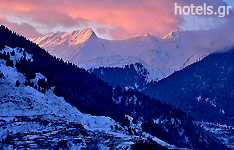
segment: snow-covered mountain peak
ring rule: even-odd
[[[97,38],[96,34],[94,32],[91,28],[86,28],[88,29],[74,31],[66,33],[61,36],[61,38],[67,39],[67,41],[69,44],[70,45],[75,45],[86,42],[88,39],[93,38]]]
[[[166,39],[175,38],[179,38],[181,33],[186,32],[187,31],[174,30],[176,31],[173,31],[162,37],[162,39]]]
[[[137,34],[133,36],[130,38],[128,39],[137,38],[145,38],[153,36],[151,37],[157,37],[148,33],[144,33],[142,34]],[[126,40],[127,40],[127,39],[126,38]]]
[[[38,38],[34,38],[30,39],[32,40],[36,43],[37,43],[42,46],[56,46],[61,45],[72,46],[82,44],[92,38],[97,38],[96,34],[94,32],[91,28],[89,28],[82,30],[78,30],[65,33],[56,33],[44,36]]]
[[[146,33],[142,35],[146,37],[149,36],[151,35],[149,33]]]
[[[94,31],[90,28],[86,28],[88,29],[81,30],[73,31],[66,33],[65,32],[65,36],[66,34],[70,35],[69,34],[73,37],[77,39],[78,37],[79,39],[82,38],[89,39],[91,37],[96,37],[96,35]]]

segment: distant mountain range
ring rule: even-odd
[[[175,31],[170,33],[162,38],[158,38],[155,36],[147,34],[130,38],[126,40],[107,40],[98,38],[92,29],[88,28],[89,29],[75,31],[64,33],[56,33],[37,38],[30,39],[44,48],[52,55],[61,58],[65,61],[68,61],[77,65],[80,67],[87,69],[103,67],[123,67],[126,65],[138,63],[143,65],[149,73],[146,77],[146,81],[159,80],[168,76],[177,70],[179,70],[193,63],[202,59],[211,53],[218,51],[226,46],[230,46],[232,42],[221,39],[214,33],[210,34],[210,32],[204,31]]]

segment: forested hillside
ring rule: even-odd
[[[1,53],[0,58],[6,60],[8,66],[16,67],[18,71],[24,74],[27,78],[25,85],[31,86],[43,92],[53,87],[55,95],[64,97],[67,101],[78,108],[82,112],[98,116],[109,116],[129,129],[129,133],[134,134],[142,134],[146,132],[178,147],[182,147],[202,149],[228,149],[223,144],[193,123],[193,119],[185,113],[159,101],[160,100],[153,99],[138,92],[124,89],[119,87],[113,88],[102,80],[82,69],[68,62],[64,62],[60,59],[51,56],[37,45],[14,33],[2,25],[0,28],[0,48],[1,50],[8,46],[13,48],[18,47],[23,48],[24,56],[15,65],[10,59],[10,55],[14,55],[14,53]],[[46,80],[38,80],[38,85],[40,88],[36,87],[32,82],[36,75],[36,73],[40,73],[48,79]],[[140,124],[141,130],[135,130],[132,123],[138,124]],[[27,59],[26,53],[31,54],[33,61]],[[129,119],[129,118],[133,118],[133,122]]]

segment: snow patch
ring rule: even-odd
[[[18,48],[20,47],[13,48],[6,46],[5,47],[5,48],[0,51],[0,53],[4,54],[3,53],[5,52],[10,54],[10,60],[13,60],[14,64],[20,60],[25,55],[26,60],[30,60],[32,63],[33,59],[33,55],[32,54],[28,54],[25,50],[24,48]]]

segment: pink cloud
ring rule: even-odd
[[[29,38],[33,37],[37,37],[42,36],[42,34],[35,30],[35,28],[29,24],[25,23],[19,24],[10,22],[6,20],[5,19],[5,18],[0,16],[0,24],[2,24],[6,26],[12,30],[16,32]]]
[[[226,4],[221,0],[205,0],[201,1],[193,0],[178,0],[174,1],[170,0],[104,0],[48,0],[39,0],[35,1],[21,0],[14,1],[4,0],[0,0],[0,6],[1,12],[3,16],[12,15],[24,19],[29,19],[36,23],[41,24],[50,29],[54,28],[60,25],[66,28],[78,27],[90,24],[96,24],[106,26],[110,26],[110,30],[111,36],[115,39],[121,39],[128,38],[134,35],[148,33],[153,34],[158,36],[162,36],[173,30],[177,29],[179,24],[183,23],[183,19],[179,16],[174,16],[174,3],[177,2],[181,5],[192,4],[190,3],[199,4],[206,2],[216,6]],[[107,32],[99,27],[100,28],[98,32]]]
[[[99,27],[98,29],[97,27],[97,32],[101,34],[107,34],[108,31],[107,30],[105,27]]]

